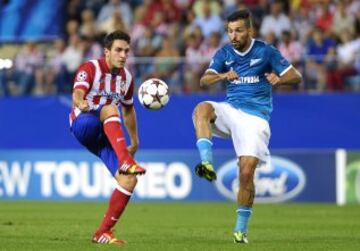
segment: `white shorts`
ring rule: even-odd
[[[270,129],[268,121],[257,116],[249,114],[233,107],[229,104],[225,102],[220,102],[205,101],[213,106],[217,117],[214,123],[211,123],[213,135],[224,138],[230,138],[232,139],[235,151],[238,157],[243,156],[253,156],[258,158],[262,164],[269,163],[270,154],[268,148],[270,136]]]

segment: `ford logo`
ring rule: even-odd
[[[303,170],[296,163],[284,158],[272,156],[270,165],[264,165],[261,167],[256,169],[255,176],[255,188],[256,192],[255,199],[256,202],[281,202],[289,200],[296,197],[304,188],[306,180]],[[235,200],[239,186],[237,158],[226,163],[218,169],[217,174],[218,178],[215,184],[219,192],[228,199]]]

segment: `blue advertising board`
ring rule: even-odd
[[[89,153],[83,150],[12,150],[10,151],[0,151],[0,199],[13,200],[19,199],[34,200],[103,200],[109,197],[115,185],[114,180],[101,161]],[[143,150],[138,153],[137,158],[147,169],[146,175],[139,177],[139,181],[133,196],[134,200],[146,201],[150,200],[165,201],[176,201],[180,200],[193,201],[216,201],[235,200],[238,187],[237,170],[237,160],[233,152],[229,150],[217,150],[214,157],[218,178],[216,182],[210,183],[194,175],[193,168],[199,161],[198,153],[194,150]],[[273,152],[271,164],[263,166],[257,169],[255,177],[256,189],[256,202],[272,203],[289,201],[298,202],[336,202],[335,155],[333,151],[325,152],[305,152],[301,151],[291,152],[279,152]]]
[[[272,132],[270,142],[270,149],[334,149],[338,148],[353,149],[360,149],[360,131],[357,126],[360,122],[360,94],[334,94],[310,95],[298,94],[273,94],[274,109],[270,123]],[[82,147],[70,133],[69,128],[68,116],[71,108],[71,96],[55,96],[53,97],[22,97],[0,98],[0,145],[0,149],[82,149]],[[151,150],[156,149],[166,150],[171,149],[194,149],[196,139],[192,119],[192,113],[195,106],[200,102],[206,100],[223,101],[225,96],[219,95],[171,95],[168,105],[159,111],[151,111],[143,108],[135,97],[135,106],[137,113],[139,134],[141,149]],[[231,140],[213,140],[217,149],[232,149]],[[26,131],[23,127],[26,122]]]

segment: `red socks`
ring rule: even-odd
[[[124,135],[121,126],[120,122],[120,118],[117,116],[112,116],[108,118],[103,122],[103,127],[106,135],[111,144],[111,145],[115,152],[118,158],[119,162],[119,163],[129,159],[129,157],[132,159],[129,153],[128,153]]]
[[[112,194],[109,202],[109,206],[106,213],[100,226],[96,232],[96,235],[100,235],[105,232],[111,230],[111,228],[115,225],[122,214],[132,194],[132,193],[126,190],[118,185]]]

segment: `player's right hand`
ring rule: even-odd
[[[78,104],[78,106],[77,106],[82,112],[86,112],[89,111],[90,108],[88,102],[85,100],[81,100]]]
[[[229,72],[225,73],[225,79],[229,81],[232,81],[238,79],[239,77],[235,71],[231,70]]]

